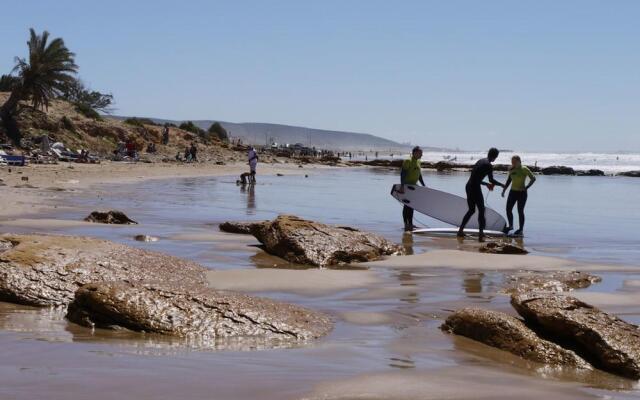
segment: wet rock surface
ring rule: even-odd
[[[596,367],[612,373],[635,379],[640,379],[640,332],[637,326],[621,320],[575,298],[556,294],[517,294],[511,296],[511,304],[530,326],[532,326],[542,335],[573,350]]]
[[[290,339],[303,340],[317,338],[327,334],[332,328],[332,321],[323,314],[293,305],[227,291],[219,291],[201,286],[189,286],[152,282],[119,282],[90,283],[78,289],[74,301],[69,306],[67,319],[85,326],[108,328],[121,327],[137,331],[151,332],[182,337],[197,337],[203,339],[210,339],[245,336],[258,336],[274,339]]]
[[[90,214],[83,220],[90,222],[108,224],[137,224],[137,222],[129,218],[127,215],[120,211],[114,210],[108,211],[94,211]]]
[[[554,343],[541,338],[520,320],[512,316],[500,312],[471,308],[466,308],[455,312],[447,318],[441,329],[447,332],[467,337],[493,347],[504,350],[528,360],[541,363],[559,366],[565,366],[582,369],[591,369],[590,365],[573,351],[565,349]]]
[[[82,237],[38,235],[1,235],[0,240],[0,247],[9,249],[0,252],[0,300],[21,304],[40,306],[64,306],[72,301],[75,291],[82,285],[93,282],[124,280],[144,280],[177,281],[187,285],[206,284],[205,268],[195,263],[158,253],[143,250],[107,241]]]
[[[227,221],[219,224],[219,229],[224,232],[238,234],[252,234],[253,228],[264,222],[239,221]]]
[[[600,282],[602,278],[598,276],[583,272],[577,271],[562,271],[548,272],[526,271],[521,271],[517,273],[505,276],[505,286],[501,291],[507,293],[546,292],[564,292],[588,287],[594,283]]]
[[[266,251],[274,255],[279,256],[293,263],[311,265],[323,267],[355,262],[365,262],[379,259],[385,255],[401,253],[401,247],[389,241],[378,235],[360,231],[354,228],[327,225],[288,215],[281,215],[273,221],[253,226],[252,233],[263,244]]]
[[[479,248],[479,251],[483,253],[498,254],[510,254],[514,255],[522,254],[520,255],[528,254],[527,250],[519,246],[508,243],[498,242],[488,242]]]

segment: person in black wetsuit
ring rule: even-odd
[[[464,216],[458,232],[458,237],[464,237],[464,229],[466,225],[475,212],[477,207],[479,213],[478,217],[479,227],[479,241],[484,241],[484,229],[486,224],[485,215],[485,208],[484,199],[481,186],[485,184],[491,191],[495,185],[505,188],[505,185],[495,180],[493,176],[493,168],[492,164],[497,158],[500,152],[495,148],[491,148],[488,153],[487,157],[480,160],[476,163],[472,170],[471,175],[466,185],[467,202],[469,208],[467,212]],[[488,177],[489,183],[483,181],[485,177]]]

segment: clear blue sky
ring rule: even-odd
[[[521,150],[611,151],[640,149],[640,1],[362,1],[143,1],[139,0],[99,2],[31,0],[4,3],[0,52],[0,72],[9,72],[14,56],[25,56],[29,26],[64,38],[70,50],[76,52],[81,77],[95,89],[114,93],[118,114],[181,119],[217,119],[238,122],[268,122],[371,133],[397,140],[427,145],[482,149],[490,145]]]

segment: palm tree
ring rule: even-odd
[[[75,79],[73,75],[78,68],[74,60],[75,54],[69,51],[62,38],[56,38],[49,42],[49,33],[45,30],[40,36],[31,27],[30,32],[30,38],[28,42],[29,56],[28,60],[16,57],[16,64],[11,73],[17,73],[18,82],[12,87],[10,96],[0,109],[0,117],[10,137],[16,145],[20,142],[20,132],[14,118],[19,111],[19,102],[30,99],[34,108],[48,107],[51,98],[55,97],[63,89],[64,85]]]

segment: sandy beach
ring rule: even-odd
[[[461,244],[446,238],[412,240],[415,255],[389,257],[380,261],[354,265],[357,269],[300,269],[264,252],[255,237],[218,232],[216,218],[202,218],[199,213],[178,226],[161,211],[146,210],[152,203],[162,207],[173,198],[155,200],[153,192],[144,196],[135,189],[162,186],[171,193],[186,181],[188,185],[221,182],[220,189],[238,191],[232,179],[247,167],[242,164],[225,165],[199,164],[128,164],[107,162],[99,165],[64,164],[0,169],[2,181],[0,223],[3,232],[15,231],[89,235],[168,253],[202,263],[210,270],[205,274],[210,287],[269,297],[328,313],[337,326],[328,337],[295,349],[255,350],[236,342],[216,350],[186,344],[175,338],[100,330],[92,331],[66,321],[62,313],[2,303],[0,307],[0,344],[7,350],[0,365],[2,393],[18,399],[38,392],[56,400],[88,394],[85,384],[72,389],[46,376],[47,369],[66,376],[69,382],[91,381],[92,397],[100,399],[119,393],[145,398],[172,398],[186,392],[190,398],[206,398],[214,375],[217,398],[254,398],[258,394],[265,399],[432,398],[508,397],[496,395],[496,390],[532,399],[544,395],[569,399],[595,398],[614,389],[635,397],[633,382],[603,373],[577,377],[565,372],[551,371],[468,339],[443,334],[438,327],[453,310],[473,305],[515,315],[501,289],[507,274],[523,270],[544,272],[579,270],[603,276],[603,282],[573,293],[579,298],[636,323],[640,320],[637,304],[639,276],[634,265],[587,262],[544,255],[494,255],[477,253],[477,243]],[[358,172],[353,169],[291,164],[261,165],[256,197],[300,182],[305,174],[310,177]],[[80,221],[94,205],[107,209],[116,199],[118,204],[137,203],[126,208],[131,217],[142,219],[139,226],[100,225]],[[238,206],[250,214],[221,211],[229,219],[260,219],[249,203]],[[139,243],[130,239],[139,232],[159,235],[159,242]],[[107,383],[118,382],[119,390],[99,393]],[[139,373],[153,367],[152,375]],[[47,352],[46,360],[38,355]]]

